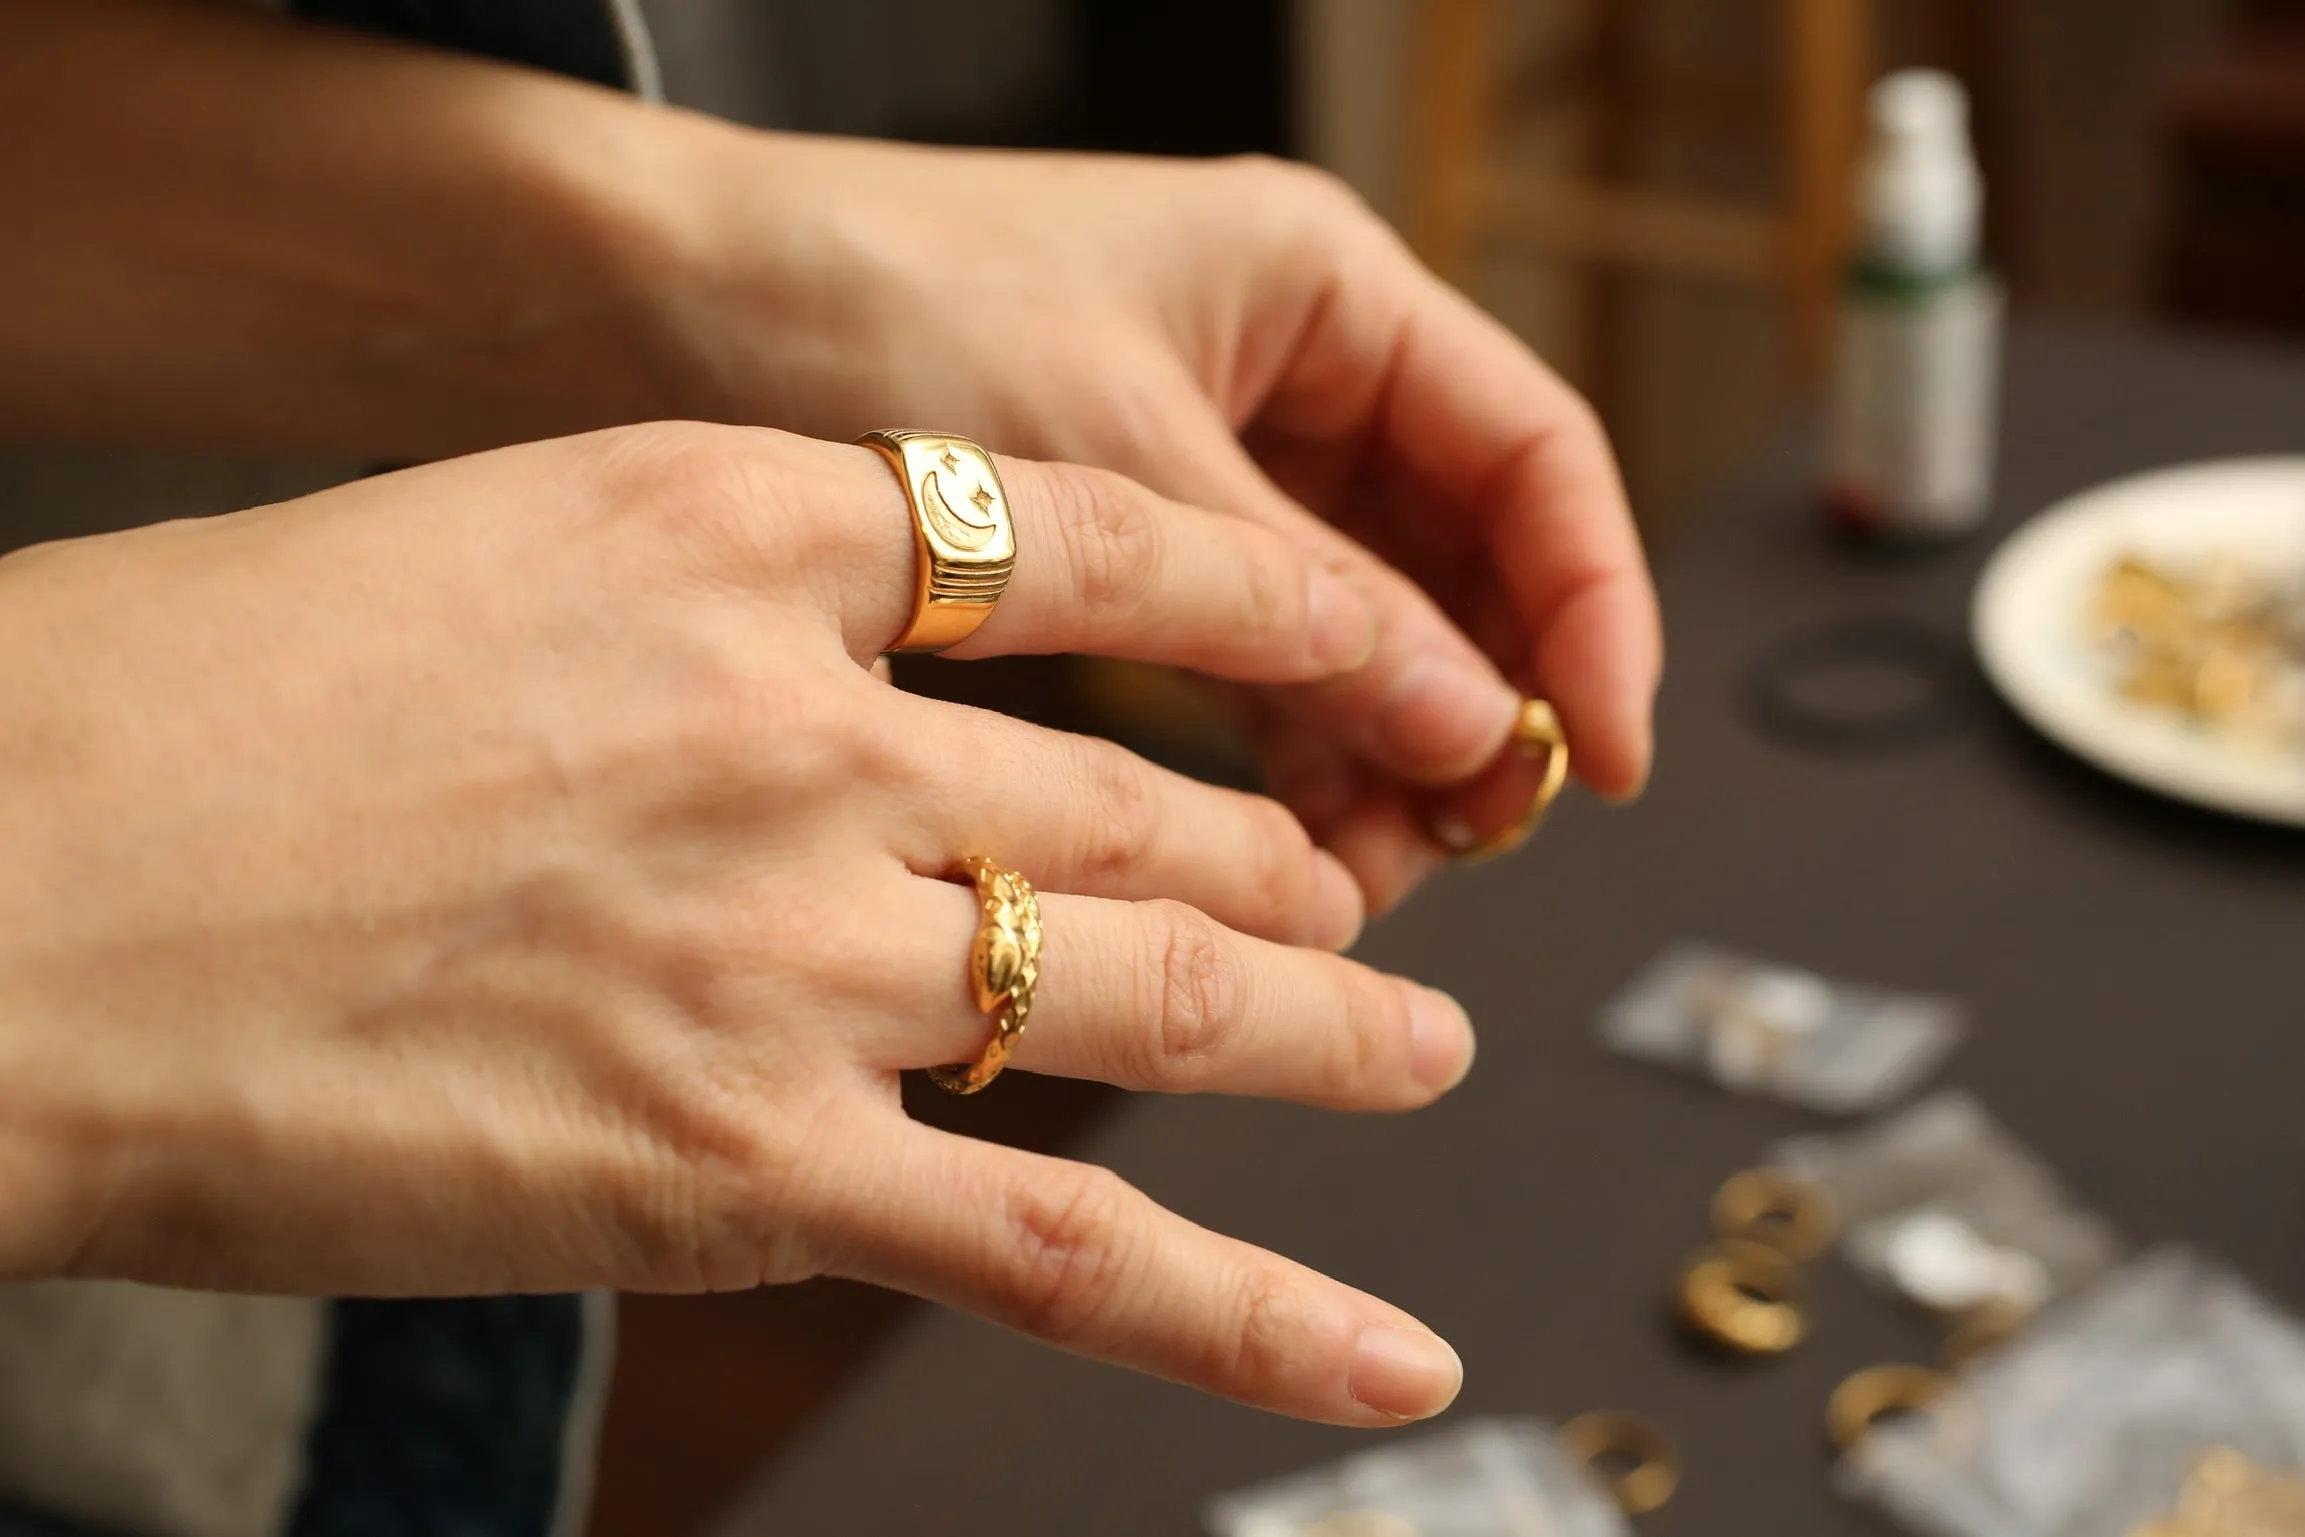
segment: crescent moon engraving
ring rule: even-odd
[[[928,522],[941,539],[959,549],[972,552],[986,548],[999,532],[999,524],[985,511],[983,523],[956,510],[945,500],[937,471],[931,469],[923,476],[921,486],[921,504]]]

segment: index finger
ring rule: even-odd
[[[1383,433],[1394,454],[1444,495],[1488,516],[1497,565],[1533,637],[1532,671],[1559,712],[1586,779],[1607,794],[1631,794],[1646,778],[1653,751],[1651,711],[1662,668],[1662,625],[1642,549],[1606,436],[1589,405],[1490,317],[1420,271],[1430,317],[1412,333]]]
[[[857,526],[864,558],[844,562],[842,627],[853,651],[869,654],[889,646],[910,621],[921,559],[913,518],[945,514],[955,496],[976,501],[980,516],[996,519],[1005,503],[1017,553],[1004,590],[974,633],[947,650],[954,658],[1081,651],[1174,665],[1244,682],[1300,682],[1347,672],[1364,662],[1375,645],[1375,617],[1365,596],[1312,553],[1266,529],[1168,499],[1113,471],[962,452],[954,455],[953,493],[939,485],[916,494],[871,450],[857,449],[855,495],[872,513]]]
[[[1351,272],[1335,286],[1339,299],[1320,310],[1267,396],[1259,421],[1286,433],[1329,442],[1360,438],[1443,505],[1462,509],[1484,524],[1503,579],[1534,640],[1528,664],[1563,718],[1582,777],[1606,794],[1630,794],[1645,778],[1651,753],[1650,710],[1662,665],[1662,630],[1640,543],[1605,434],[1589,405],[1510,332],[1427,272],[1389,233],[1358,213],[1357,238],[1329,242]]]

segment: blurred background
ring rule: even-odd
[[[2281,347],[2305,335],[2305,0],[1315,0],[645,0],[672,101],[760,126],[962,143],[1103,148],[1190,156],[1253,150],[1311,159],[1342,174],[1440,270],[1513,325],[1597,401],[1611,427],[1651,546],[1666,550],[1715,486],[1804,406],[1822,363],[1864,88],[1882,69],[1923,62],[1956,72],[1971,89],[1987,189],[1987,245],[2021,313],[2113,325],[2214,327]],[[867,1365],[910,1306],[877,1293],[828,1283],[710,1299],[627,1299],[593,1525],[597,1537],[698,1531]],[[13,450],[0,454],[0,531],[12,543],[254,504],[329,484],[355,468]],[[1145,685],[1053,667],[1004,680],[1029,712],[1128,734],[1168,708]],[[1016,1141],[1058,1147],[1099,1109],[1093,1089],[1033,1081],[982,1105]],[[927,73],[892,69],[888,37],[950,62]],[[924,671],[906,681],[951,690],[951,678]]]
[[[2282,343],[2305,335],[2305,0],[1306,0],[647,0],[673,100],[759,125],[944,141],[1203,154],[1255,151],[1307,158],[1343,175],[1447,276],[1513,325],[1599,404],[1614,434],[1646,536],[1660,550],[1811,396],[1824,360],[1865,88],[1880,71],[1917,63],[1950,69],[1970,87],[1987,189],[1987,246],[2022,315],[2112,325],[2213,327]],[[628,1299],[593,1528],[598,1537],[697,1529],[861,1370],[909,1305],[860,1288],[824,1284],[717,1299]],[[988,682],[916,667],[907,684],[951,693],[1003,689],[1007,706],[1129,738],[1173,759],[1220,754],[1148,679],[1047,664],[1039,675]],[[973,1109],[972,1129],[1057,1148],[1098,1112],[1097,1089],[1036,1080]],[[955,65],[924,81],[885,70],[883,37],[925,33]]]

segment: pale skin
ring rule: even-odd
[[[1382,1425],[1437,1412],[1460,1380],[1448,1347],[1388,1304],[1168,1214],[1102,1171],[927,1131],[901,1115],[895,1075],[981,1048],[961,969],[976,906],[953,876],[964,854],[993,853],[1043,889],[1050,951],[1018,1067],[1152,1089],[1260,1094],[1361,1111],[1414,1109],[1470,1065],[1471,1028],[1442,995],[1330,954],[1434,867],[1434,819],[1502,825],[1535,769],[1497,756],[1522,689],[1556,701],[1586,783],[1621,798],[1644,780],[1660,651],[1653,601],[1607,449],[1582,402],[1324,179],[1260,161],[1197,165],[935,151],[757,134],[540,76],[196,6],[21,0],[0,16],[0,189],[23,214],[0,251],[0,429],[19,436],[456,458],[234,517],[46,547],[0,562],[0,847],[0,1271],[359,1293],[738,1286],[837,1272],[943,1299],[1079,1351],[1305,1418]],[[1189,667],[1233,689],[1270,765],[1277,801],[1199,786],[1108,747],[898,693],[868,669],[906,621],[914,558],[902,495],[877,455],[836,441],[881,424],[967,432],[1002,453],[1022,553],[1009,596],[960,656],[1080,650]],[[681,416],[756,425],[591,429]]]

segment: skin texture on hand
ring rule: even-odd
[[[1557,704],[1581,778],[1605,796],[1631,795],[1646,776],[1661,648],[1654,602],[1609,452],[1588,408],[1517,341],[1427,274],[1355,199],[1320,174],[1263,161],[1200,163],[934,150],[751,132],[562,80],[217,7],[128,0],[20,0],[0,10],[0,190],[20,215],[0,253],[0,427],[33,435],[423,458],[618,422],[695,415],[844,439],[884,425],[967,432],[997,450],[1112,467],[1166,494],[1279,530],[1368,596],[1379,614],[1374,656],[1350,677],[1239,693],[1277,790],[1383,907],[1438,858],[1427,829],[1445,817],[1481,833],[1513,821],[1538,766],[1497,756],[1523,689]]]
[[[1509,334],[1427,273],[1358,201],[1325,175],[1267,160],[1202,163],[935,150],[721,132],[696,135],[685,202],[717,216],[691,223],[661,293],[678,354],[704,358],[717,385],[710,409],[840,438],[883,421],[935,421],[1015,451],[1109,465],[1169,494],[1281,531],[1370,596],[1381,622],[1371,665],[1324,683],[1247,691],[1241,698],[1279,789],[1381,906],[1399,896],[1433,859],[1427,824],[1451,816],[1484,833],[1515,820],[1540,766],[1497,756],[1524,689],[1557,704],[1581,778],[1608,797],[1631,796],[1646,778],[1661,647],[1654,598],[1608,446],[1588,406]]]
[[[1167,1213],[1105,1171],[931,1131],[902,1114],[899,1072],[973,1057],[989,1035],[964,979],[977,902],[954,878],[965,855],[991,853],[1040,887],[1048,935],[1038,1002],[1015,1065],[1143,1089],[1246,1093],[1377,1112],[1421,1106],[1462,1078],[1473,1047],[1464,1013],[1443,996],[1336,956],[1363,914],[1355,883],[1273,802],[1184,780],[1110,746],[892,690],[868,666],[908,618],[913,534],[896,479],[872,451],[751,429],[676,424],[605,432],[435,464],[250,513],[32,549],[0,562],[0,753],[0,1274],[105,1276],[250,1290],[406,1295],[570,1288],[727,1289],[830,1272],[897,1286],[979,1312],[1055,1344],[1287,1413],[1357,1425],[1434,1413],[1456,1392],[1455,1356],[1399,1309]],[[1371,648],[1376,614],[1288,539],[1092,469],[1003,460],[1022,553],[1009,592],[967,652],[1084,650],[1190,666],[1245,683],[1301,686],[1351,674]]]

